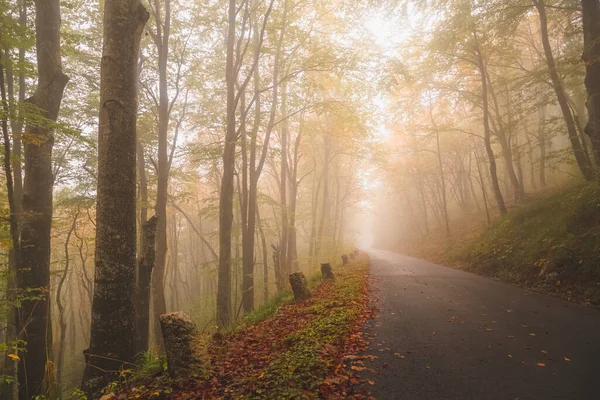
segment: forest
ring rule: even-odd
[[[0,111],[3,182],[0,193],[0,399],[251,398],[363,398],[354,373],[366,367],[346,364],[368,348],[360,327],[375,315],[369,270],[370,248],[391,250],[467,270],[590,305],[600,305],[597,241],[600,237],[600,0],[0,0]],[[188,338],[182,333],[169,333],[169,317],[190,328],[206,353],[182,363],[174,358],[169,336]],[[299,298],[295,284],[307,284],[307,298]],[[182,380],[183,371],[194,365],[193,379]],[[281,347],[268,347],[266,341],[282,341]]]

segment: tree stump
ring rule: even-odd
[[[345,265],[349,263],[348,255],[343,255],[341,256],[343,265]]]
[[[172,378],[206,378],[209,374],[210,366],[210,362],[205,341],[199,333],[195,324],[188,315],[182,312],[167,313],[160,316],[160,321],[165,347],[168,366],[168,372]]]
[[[302,272],[296,272],[289,275],[289,281],[293,291],[294,295],[295,301],[299,301],[308,299],[312,297],[312,294],[309,288],[308,289],[306,278]]]
[[[331,263],[322,263],[321,266],[321,270],[323,279],[328,280],[335,280],[335,276],[332,268],[330,264]]]

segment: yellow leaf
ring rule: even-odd
[[[570,358],[566,357],[564,357],[564,360],[568,362],[572,361],[571,360]]]
[[[11,354],[6,355],[11,359],[15,361],[19,361],[20,359],[20,357],[18,355],[14,354],[11,353]]]

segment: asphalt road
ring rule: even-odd
[[[377,399],[593,399],[600,399],[600,311],[531,292],[496,281],[398,254],[371,250],[371,271],[381,308],[378,319],[370,321],[364,332],[372,336],[370,348],[364,353],[377,356],[373,361],[364,360],[369,370],[357,372],[358,377],[372,381],[361,385]]]

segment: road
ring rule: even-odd
[[[370,348],[364,353],[379,357],[364,363],[370,370],[356,372],[360,378],[373,381],[360,384],[377,399],[484,399],[584,399],[600,399],[600,311],[529,291],[493,280],[397,254],[375,250],[369,252],[371,259],[371,274],[375,281],[375,296],[379,298],[381,308],[377,319],[370,321],[364,332],[372,336]]]

